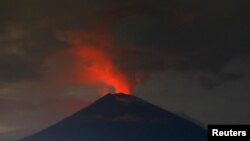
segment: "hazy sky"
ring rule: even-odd
[[[217,123],[235,124],[240,123],[250,123],[250,56],[250,39],[250,15],[250,3],[245,0],[130,0],[123,1],[113,0],[59,0],[1,0],[0,7],[0,141],[13,141],[42,129],[60,120],[82,108],[102,96],[98,92],[99,86],[88,85],[79,75],[87,69],[84,59],[76,55],[79,51],[77,46],[84,46],[83,51],[88,51],[92,47],[105,54],[119,72],[124,75],[131,86],[135,95],[165,109],[186,117],[191,118],[204,124]],[[80,64],[84,67],[74,67]],[[103,62],[102,59],[96,61]]]

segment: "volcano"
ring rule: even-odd
[[[206,130],[194,123],[186,119],[151,104],[135,96],[120,93],[116,94],[107,94],[86,108],[59,122],[33,135],[23,139],[20,141],[206,141],[207,139]]]

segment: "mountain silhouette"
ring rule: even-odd
[[[207,139],[206,130],[190,121],[151,104],[135,96],[119,93],[117,94],[107,94],[86,108],[59,122],[31,136],[22,139],[21,141],[206,141]]]

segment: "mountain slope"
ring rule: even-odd
[[[95,102],[95,103],[60,122],[32,136],[26,138],[20,141],[155,141],[153,140],[162,141],[206,141],[206,132],[204,129],[189,121],[155,106],[134,96],[119,94],[108,94]]]

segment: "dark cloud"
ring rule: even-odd
[[[23,80],[33,80],[39,78],[43,71],[45,70],[44,65],[44,60],[48,57],[66,48],[67,44],[61,42],[56,39],[54,34],[52,31],[43,29],[30,31],[25,31],[25,34],[20,34],[18,29],[14,29],[5,31],[2,36],[3,37],[0,43],[1,47],[0,60],[0,79],[1,83],[13,82],[17,82]]]
[[[64,49],[68,47],[68,44],[65,43],[58,40],[54,32],[48,29],[40,29],[36,30],[33,30],[30,34],[30,36],[26,38],[23,42],[23,49],[30,57],[35,58],[43,58],[50,55],[55,53],[56,52]]]
[[[225,17],[209,16],[203,13],[203,17],[197,20],[190,25],[171,18],[167,18],[163,16],[142,15],[137,13],[133,16],[124,17],[113,29],[113,33],[118,41],[125,42],[128,46],[132,46],[143,50],[147,50],[153,52],[158,52],[165,53],[165,57],[172,53],[182,57],[174,59],[171,67],[185,72],[190,71],[201,71],[206,73],[208,72],[215,77],[222,75],[221,69],[226,63],[235,58],[250,53],[248,49],[250,43],[248,39],[250,33],[249,22],[244,19],[249,16],[244,16],[240,18],[243,14],[239,11],[245,11],[237,7],[232,14],[228,15]],[[158,56],[154,57],[149,58],[157,60]],[[201,80],[204,76],[201,74]],[[162,67],[167,69],[168,67]]]
[[[204,75],[200,76],[201,85],[204,87],[209,89],[219,86],[228,81],[234,81],[239,79],[243,77],[243,75],[242,74],[226,73],[219,73],[221,74],[209,75],[211,76],[207,75],[209,76]]]
[[[0,58],[0,77],[1,83],[5,82],[14,82],[22,80],[27,80],[32,79],[38,75],[37,64],[31,60],[29,60],[25,58],[12,55],[1,55]]]

